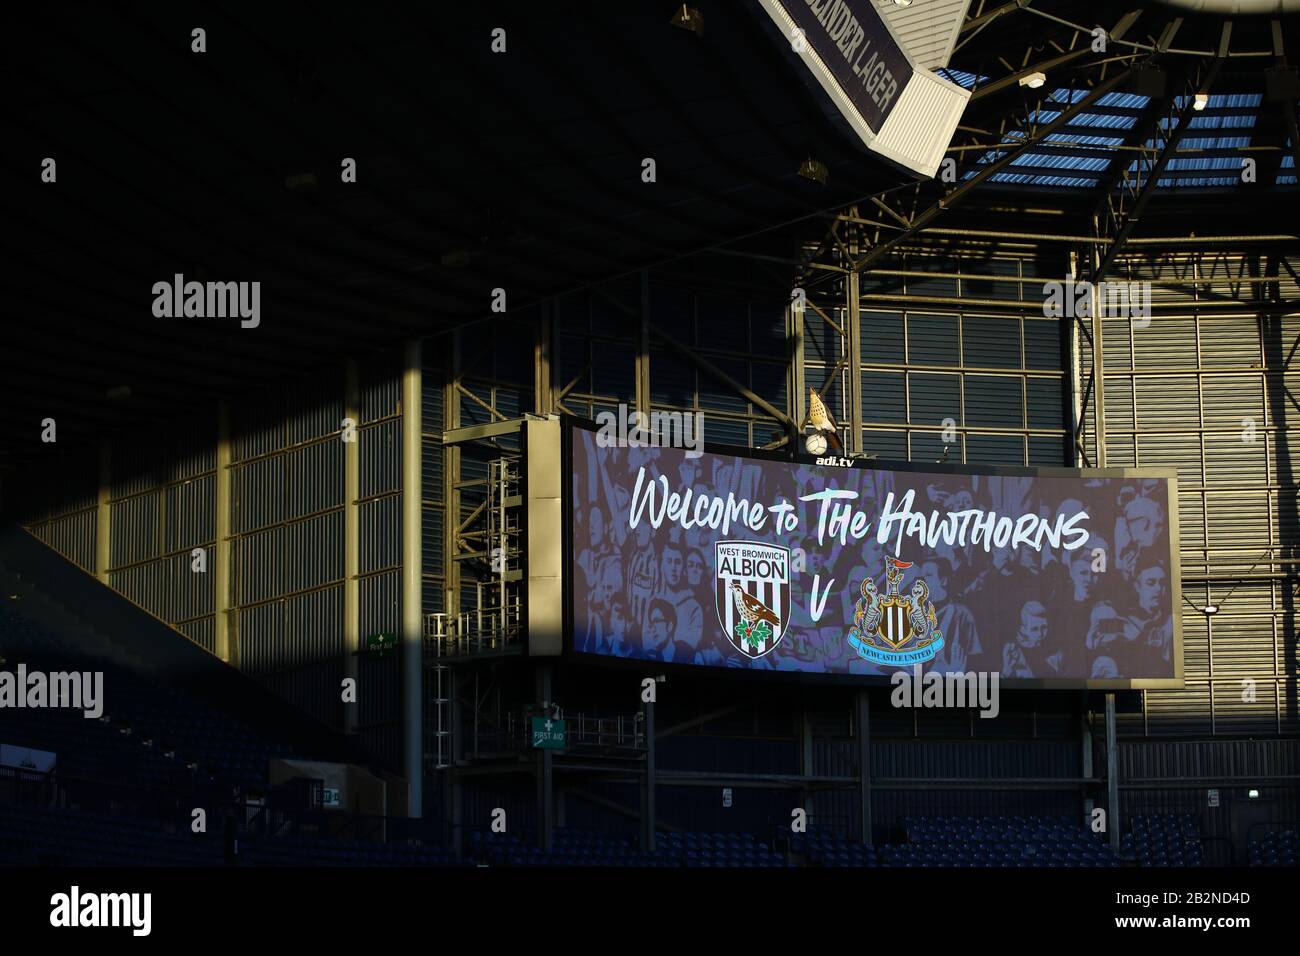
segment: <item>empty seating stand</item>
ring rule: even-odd
[[[1263,834],[1252,840],[1249,846],[1249,862],[1250,866],[1275,867],[1295,867],[1297,863],[1297,851],[1300,847],[1300,836],[1295,829]]]
[[[1203,865],[1203,846],[1197,825],[1190,815],[1139,815],[1132,818],[1130,831],[1124,836],[1121,846],[1121,854],[1145,867],[1198,867]]]

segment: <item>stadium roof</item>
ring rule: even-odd
[[[709,249],[790,253],[796,234],[820,234],[833,213],[911,180],[857,148],[834,126],[751,13],[731,4],[697,0],[705,18],[702,36],[671,24],[675,3],[598,4],[569,10],[545,4],[312,6],[191,4],[15,8],[7,134],[4,250],[10,265],[3,372],[8,389],[0,415],[0,463],[37,452],[40,419],[57,418],[61,444],[84,442],[362,352],[486,316],[492,288],[507,288],[512,309],[591,283]],[[1209,99],[1162,168],[1141,230],[1187,230],[1212,219],[1216,231],[1295,229],[1295,99],[1289,91],[1284,31],[1271,19],[1195,14],[1164,6],[1069,0],[973,0],[950,59],[951,76],[974,90],[950,153],[967,179],[1039,131],[1096,87],[1124,75],[1116,88],[992,176],[948,212],[943,224],[988,223],[991,208],[1029,225],[1046,212],[1057,231],[1081,231],[1102,198],[1142,186],[1192,87],[1222,51]],[[261,327],[154,317],[151,288],[177,274],[200,281],[261,281]],[[828,167],[824,186],[797,174],[809,156]],[[1244,156],[1258,160],[1256,186],[1230,174]],[[1102,54],[1087,45],[1098,21],[1116,37]],[[342,159],[356,159],[356,183],[340,182]],[[57,182],[40,181],[45,157],[57,160]],[[506,53],[489,49],[495,27],[506,28]],[[193,28],[206,30],[206,53],[191,52]],[[645,158],[656,160],[656,183],[641,181]],[[1047,75],[1042,88],[1020,85],[1036,69]]]

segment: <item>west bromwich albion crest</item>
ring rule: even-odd
[[[874,581],[868,576],[860,585],[861,598],[856,602],[853,627],[847,638],[849,644],[861,657],[874,663],[895,666],[908,666],[930,660],[943,648],[944,644],[933,603],[928,600],[929,588],[923,578],[916,578],[906,596],[899,593],[904,569],[911,568],[912,564],[887,555],[886,560],[886,595],[880,595]]]
[[[751,659],[761,658],[775,649],[785,635],[790,605],[790,550],[783,547],[745,541],[724,541],[715,543],[715,605],[720,625],[730,644]]]

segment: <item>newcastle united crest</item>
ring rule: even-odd
[[[882,597],[871,577],[865,578],[860,585],[861,598],[856,602],[853,627],[846,640],[860,657],[879,665],[908,666],[930,660],[943,648],[943,637],[938,627],[935,606],[928,600],[929,590],[925,581],[918,576],[905,596],[899,593],[904,571],[913,564],[886,556],[886,592]]]
[[[788,548],[752,542],[726,541],[715,543],[715,605],[720,625],[733,647],[752,659],[761,658],[775,649],[785,635],[790,605],[790,553]]]

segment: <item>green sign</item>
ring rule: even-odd
[[[366,640],[367,650],[373,654],[381,655],[395,647],[396,642],[396,638],[395,634],[388,632],[369,635]]]
[[[542,717],[532,717],[531,722],[531,744],[532,748],[549,749],[563,749],[566,744],[565,720]]]

